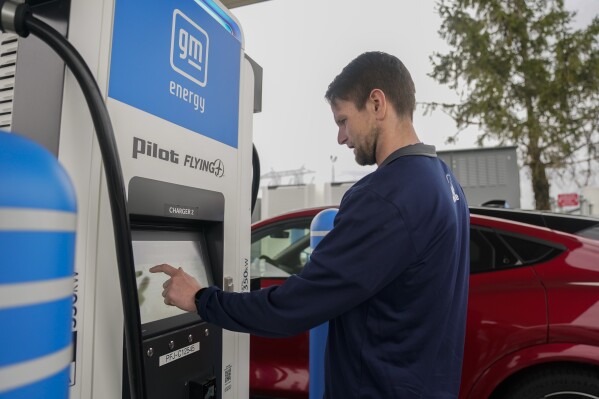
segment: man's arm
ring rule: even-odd
[[[342,205],[336,219],[335,227],[321,242],[300,274],[290,276],[284,284],[248,293],[236,293],[224,292],[216,287],[209,287],[201,293],[196,303],[198,312],[203,319],[227,329],[267,336],[285,336],[297,334],[338,316],[368,299],[403,271],[416,257],[416,252],[402,217],[393,205],[370,191],[355,195]],[[189,310],[199,288],[198,284],[182,271],[171,267],[157,266],[151,270],[167,272],[171,278],[165,285],[165,302]]]

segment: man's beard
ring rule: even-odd
[[[365,136],[363,141],[358,145],[354,145],[354,150],[356,162],[360,165],[364,166],[368,165],[372,165],[376,163],[376,149],[379,135],[380,131],[379,127],[373,127],[368,135]]]

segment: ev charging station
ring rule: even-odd
[[[147,398],[247,398],[249,394],[249,336],[224,330],[164,303],[161,294],[166,276],[148,273],[148,268],[164,262],[183,269],[205,285],[215,284],[228,291],[249,291],[249,267],[252,176],[252,119],[255,106],[254,67],[244,52],[243,32],[234,17],[218,0],[144,1],[140,0],[41,1],[38,8],[46,14],[50,22],[61,26],[71,44],[80,52],[96,78],[112,120],[127,198],[137,292],[121,292],[109,197],[102,157],[92,122],[79,85],[68,69],[60,74],[60,62],[55,74],[63,79],[45,92],[21,82],[24,76],[41,77],[58,58],[32,38],[19,39],[14,90],[13,131],[44,140],[45,133],[28,129],[37,112],[55,115],[56,132],[48,125],[55,152],[72,180],[77,195],[78,207],[73,308],[73,357],[70,370],[70,398],[129,398],[129,376],[124,335],[125,323],[121,295],[132,297],[139,311],[140,349],[143,356],[142,382]],[[29,109],[25,107],[50,94],[53,100]],[[36,61],[32,54],[57,58]]]

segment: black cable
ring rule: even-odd
[[[121,166],[112,126],[103,97],[93,75],[84,60],[73,46],[59,33],[53,28],[42,21],[29,14],[24,17],[24,25],[29,31],[50,46],[65,62],[77,80],[82,90],[91,113],[104,164],[112,215],[121,293],[123,306],[127,360],[130,382],[129,386],[132,399],[145,398],[145,385],[143,367],[143,354],[140,318],[131,240],[131,232],[127,207],[126,195]]]
[[[253,173],[252,184],[251,213],[253,214],[254,209],[257,201],[257,197],[259,189],[260,181],[260,161],[258,153],[254,144],[253,146],[252,161]]]

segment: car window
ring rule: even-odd
[[[471,228],[470,241],[470,255],[471,261],[470,265],[472,273],[496,270],[522,265],[522,261],[518,258],[516,254],[499,236],[494,230],[481,228]]]
[[[505,243],[495,231],[485,231],[481,233],[486,237],[486,238],[494,249],[493,257],[494,269],[500,269],[522,265],[522,261],[517,257],[515,252]]]
[[[298,220],[283,222],[258,231],[252,234],[251,254],[251,277],[286,277],[300,272],[307,261],[311,251],[309,226],[312,218],[306,218]],[[548,260],[564,251],[549,243],[545,243],[533,237],[530,238],[482,227],[471,227],[470,240],[470,267],[472,273],[498,270],[532,264]]]
[[[472,228],[470,234],[470,270],[474,273],[493,269],[494,249],[479,229]]]
[[[532,264],[546,261],[560,254],[564,250],[556,245],[542,241],[533,237],[524,237],[507,232],[497,231],[485,228],[479,228],[471,227],[470,244],[470,257],[471,261],[470,265],[472,273],[504,269]]]
[[[308,259],[310,252],[310,233],[309,226],[310,221],[293,224],[282,224],[278,226],[273,226],[266,230],[258,233],[253,236],[253,241],[251,245],[251,273],[252,277],[282,277],[299,273]]]
[[[517,253],[522,262],[527,264],[545,261],[561,252],[553,246],[532,240],[507,234],[500,234],[501,238]]]

